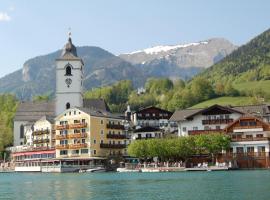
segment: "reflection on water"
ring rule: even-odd
[[[67,174],[53,174],[31,173],[18,173],[0,174],[0,199],[54,199],[59,200],[66,199],[93,199],[97,200],[118,199],[155,199],[153,200],[162,199],[198,199],[202,200],[211,199],[218,199],[222,200],[231,199],[256,199],[260,200],[266,199],[270,199],[270,170],[262,170],[260,171],[239,171],[217,172],[190,172],[168,173],[111,173]]]

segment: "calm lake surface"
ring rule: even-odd
[[[54,199],[58,200],[63,199],[91,199],[100,200],[115,199],[119,200],[130,199],[137,199],[164,200],[172,199],[197,200],[195,199],[204,200],[212,199],[219,200],[229,200],[233,199],[246,200],[250,199],[263,200],[270,200],[270,170],[235,171],[215,172],[188,172],[166,173],[105,173],[63,174],[29,173],[0,173],[0,199]]]

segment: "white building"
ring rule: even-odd
[[[240,111],[232,108],[220,106],[218,105],[214,105],[210,107],[203,109],[189,109],[176,111],[172,116],[170,120],[175,121],[177,122],[178,126],[178,136],[183,136],[199,134],[213,132],[221,131],[222,130],[230,123],[237,119],[244,114]]]

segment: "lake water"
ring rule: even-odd
[[[92,173],[76,174],[26,173],[0,173],[0,199],[32,199],[43,200],[54,199],[58,200],[77,199],[81,200],[85,199],[102,200],[115,199],[119,200],[134,199],[165,200],[174,199],[178,200],[182,199],[187,200],[209,200],[213,199],[218,200],[254,200],[270,200],[270,170],[261,170],[255,171],[236,171],[214,172],[188,172],[166,173]]]

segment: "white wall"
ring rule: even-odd
[[[56,69],[56,115],[57,115],[61,114],[65,109],[66,111],[66,103],[70,103],[70,107],[82,107],[83,105],[83,95],[82,97],[83,89],[83,81],[82,83],[83,77],[83,64],[81,61],[77,60],[58,60],[56,63],[57,66]],[[72,67],[72,71],[71,69],[72,76],[65,76],[66,71],[65,68],[69,63]],[[71,78],[72,82],[68,87],[65,81],[66,81],[67,78]]]
[[[22,141],[23,144],[24,142],[24,138],[20,138],[20,126],[22,125],[26,126],[24,125],[28,123],[27,121],[14,121],[14,128],[13,132],[14,130],[13,136],[14,134],[13,145],[16,146],[20,146]]]
[[[229,124],[220,124],[208,125],[204,125],[202,124],[202,120],[205,120],[205,115],[202,115],[200,114],[193,117],[193,120],[187,121],[182,121],[178,122],[178,136],[186,136],[188,135],[188,131],[193,130],[193,127],[197,127],[199,131],[200,130],[205,130],[205,126],[207,126],[211,129],[216,129],[216,126],[220,126],[221,129],[223,129]],[[242,115],[237,113],[233,113],[229,115],[229,118],[233,118],[231,119],[235,120],[239,118]],[[183,131],[183,127],[186,127],[186,131]]]

